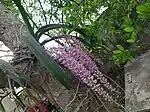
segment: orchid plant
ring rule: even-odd
[[[95,62],[93,57],[90,53],[90,51],[84,47],[83,43],[82,43],[74,37],[70,37],[70,43],[68,44],[64,44],[64,46],[52,47],[51,47],[47,49],[47,53],[56,60],[58,64],[59,64],[63,67],[70,70],[79,81],[86,85],[94,91],[99,95],[103,97],[106,100],[111,102],[115,101],[115,99],[119,98],[119,94],[120,92],[115,88],[112,85],[108,79],[99,69]],[[115,98],[113,97],[116,96]]]

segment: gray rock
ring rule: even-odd
[[[132,63],[125,66],[125,88],[126,94],[125,92],[126,100],[125,98],[126,105],[126,109],[130,112],[150,112],[150,79],[150,51],[144,54],[145,55],[140,56],[133,62]]]

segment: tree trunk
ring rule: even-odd
[[[23,42],[21,42],[20,37],[20,28],[22,27],[22,23],[15,18],[15,15],[11,14],[1,3],[0,6],[0,41],[2,41],[11,51],[15,52],[15,48],[17,48],[21,45],[23,45]]]
[[[7,10],[1,3],[0,6],[0,41],[1,41],[13,52],[15,57],[13,58],[19,60],[19,58],[25,58],[27,56],[29,57],[31,54],[29,50],[27,49],[22,49],[27,47],[21,40],[20,36],[21,32],[20,32],[23,25],[23,23],[16,18],[15,15],[14,15]],[[64,91],[67,96],[70,96],[65,100],[69,101],[69,99],[72,94],[69,94],[69,91],[68,91],[54,80],[50,76],[52,83],[50,84],[54,85],[50,87],[54,87],[53,90],[54,91],[58,94],[59,93]],[[20,63],[15,63],[15,67],[21,71],[23,71],[24,67],[26,66],[26,62],[22,61],[18,62]],[[45,75],[48,73],[41,73],[44,71],[40,71],[37,67],[41,65],[36,65],[38,66],[31,67],[31,69],[30,74],[32,70],[35,74]],[[41,84],[44,88],[47,93],[48,93],[46,83],[42,83],[44,84]],[[36,77],[33,76],[36,84],[38,84],[40,80],[41,83],[41,79],[39,80],[35,80]],[[17,49],[21,50],[18,54],[18,52],[19,51],[15,49]],[[4,86],[4,84],[2,84],[1,85],[2,81],[1,82],[0,85]],[[1,73],[0,77],[4,77],[2,75]],[[53,100],[50,97],[51,101]],[[20,46],[24,46],[23,48]],[[40,92],[43,90],[39,90]],[[57,97],[60,95],[56,95]],[[52,102],[53,104],[56,102]],[[43,80],[44,82],[44,79]]]
[[[31,60],[30,61],[31,55],[31,53],[27,47],[21,40],[21,29],[23,25],[24,24],[20,21],[1,4],[0,5],[0,41],[2,41],[14,54],[14,60],[18,63],[13,63],[14,66],[23,73],[31,76],[34,81],[34,84],[32,85],[34,90],[32,93],[36,92],[36,90],[41,93],[43,97],[46,96],[48,97],[52,104],[56,104],[57,101],[58,105],[64,108],[65,108],[67,104],[71,101],[74,96],[78,97],[77,96],[79,95],[81,96],[79,101],[79,98],[76,98],[73,103],[70,104],[67,112],[73,112],[73,108],[74,109],[77,107],[78,110],[79,108],[81,112],[85,111],[91,112],[92,112],[96,109],[96,105],[94,101],[92,103],[87,103],[86,105],[91,105],[91,111],[85,110],[87,106],[83,106],[85,107],[81,109],[78,106],[81,102],[82,98],[83,98],[87,95],[85,91],[87,90],[83,87],[83,91],[81,92],[78,91],[78,95],[74,95],[74,91],[72,90],[68,90],[66,89],[58,83],[51,77],[48,77],[47,75],[48,73],[42,69],[41,70],[41,65],[37,62],[33,64]],[[24,73],[24,69],[28,66],[28,70],[25,72]],[[39,98],[38,96],[37,101],[40,101],[40,97]],[[54,99],[52,97],[51,93],[53,93]],[[0,74],[0,77],[3,77],[2,74]],[[89,98],[91,99],[88,101],[92,101],[90,96]],[[70,109],[70,105],[72,106]],[[87,98],[86,100],[88,100],[88,97]],[[1,83],[0,81],[0,83],[2,85]],[[94,103],[94,107],[93,105]]]

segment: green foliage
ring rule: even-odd
[[[123,31],[129,32],[133,32],[134,28],[132,27],[127,27],[123,29],[125,30]]]
[[[15,3],[14,5],[13,0],[4,0],[3,2],[7,8],[9,10],[16,14],[20,13],[19,12],[15,6]]]
[[[125,63],[134,59],[136,52],[140,49],[141,51],[142,45],[139,44],[140,39],[139,41],[137,38],[138,32],[142,32],[147,29],[146,25],[147,27],[146,23],[147,24],[149,25],[148,20],[148,18],[150,18],[149,14],[150,14],[149,12],[150,8],[149,10],[150,5],[148,1],[148,3],[145,3],[141,5],[137,5],[136,7],[136,11],[134,13],[136,13],[137,12],[139,15],[133,19],[130,14],[130,17],[128,12],[124,18],[123,16],[123,22],[121,24],[121,29],[117,29],[119,33],[116,35],[120,34],[118,35],[125,41],[123,42],[129,43],[123,46],[124,49],[126,48],[126,50],[121,50],[117,47],[117,49],[113,51],[114,56],[113,56],[118,64]]]
[[[137,11],[137,13],[138,13],[140,18],[147,19],[149,19],[150,17],[150,2],[146,2],[148,3],[145,3],[136,7]]]
[[[45,26],[44,26],[38,29],[38,30],[35,34],[35,39],[38,40],[39,40],[42,35],[46,32],[54,29],[65,28],[71,28],[69,26],[61,24],[50,24]]]
[[[136,23],[132,21],[129,17],[125,17],[124,20],[123,24],[122,22],[122,27],[125,32],[126,33],[122,35],[123,37],[124,39],[125,37],[126,42],[131,43],[131,44],[136,42],[137,41],[136,38],[136,33],[137,31],[136,27],[137,27]]]
[[[140,49],[140,39],[136,37],[138,37],[138,33],[141,32],[149,33],[148,29],[145,29],[149,23],[148,24],[149,16],[149,5],[150,3],[146,1],[141,4],[134,0],[110,0],[112,1],[104,0],[106,1],[100,0],[75,0],[77,1],[71,0],[64,0],[60,1],[54,0],[51,1],[47,0],[44,2],[32,0],[30,1],[24,0],[21,5],[24,7],[24,12],[22,16],[26,15],[32,25],[28,26],[33,26],[33,30],[38,30],[38,28],[44,26],[48,26],[46,31],[50,36],[62,33],[70,33],[73,31],[80,33],[86,42],[86,47],[93,52],[97,52],[97,55],[101,55],[103,58],[107,54],[107,59],[112,60],[117,60],[118,54],[116,55],[114,51],[119,50],[117,45],[121,45],[124,49],[121,54],[127,55],[119,59],[119,64],[125,63],[131,60],[139,54],[135,53]],[[49,26],[48,23],[62,23],[65,27],[61,26],[57,28],[57,32],[55,33],[56,27],[56,26]],[[42,33],[37,37],[35,34],[35,38],[38,38],[44,33]],[[49,29],[55,29],[55,30],[51,30]],[[17,7],[19,8],[19,4]],[[114,59],[114,55],[116,56]]]
[[[110,1],[92,0],[86,0],[81,4],[70,1],[70,4],[68,4],[64,7],[62,9],[66,16],[66,22],[67,24],[71,24],[76,26],[80,26],[86,29],[86,40],[90,43],[87,47],[93,51],[94,53],[96,50],[100,50],[100,54],[98,55],[103,55],[105,51],[106,53],[107,51],[110,61],[113,57],[116,61],[117,59],[116,59],[119,55],[115,56],[115,58],[114,57],[115,54],[110,55],[113,48],[114,47],[118,49],[116,45],[119,44],[126,42],[124,43],[129,43],[131,44],[136,43],[136,32],[137,32],[135,23],[129,18],[123,19],[122,18],[127,15],[128,15],[129,11],[132,10],[133,7],[136,3],[132,1],[131,2],[124,0],[117,1],[115,0]],[[133,59],[129,57],[133,57],[127,47],[127,50],[121,51],[123,55],[128,55],[124,57],[120,55],[122,58],[118,59],[119,61],[119,64],[124,63]],[[116,37],[123,37],[120,39],[114,37]],[[123,44],[122,48],[126,47]],[[124,22],[124,23],[121,22],[125,21]]]
[[[26,30],[25,26],[22,30],[21,28],[22,32],[21,40],[22,38],[22,40],[30,49],[38,59],[41,63],[47,70],[47,71],[51,73],[51,75],[53,75],[56,79],[57,80],[68,89],[72,87],[72,74],[69,72],[64,71],[53,59],[49,56],[48,55],[44,49],[40,45],[33,37],[29,32],[27,28]]]
[[[42,34],[49,35],[50,38],[58,34],[78,34],[84,41],[85,46],[93,53],[95,53],[98,58],[102,58],[105,62],[118,64],[122,65],[133,60],[138,55],[138,51],[141,50],[141,51],[145,49],[141,43],[141,39],[139,37],[139,33],[143,33],[149,34],[150,6],[150,2],[146,1],[142,3],[135,0],[59,0],[61,1],[55,0],[45,0],[42,2],[39,0],[21,0],[21,3],[16,0],[13,0],[20,12],[28,28],[23,34],[22,39],[39,60],[41,63],[47,70],[53,76],[63,85],[68,89],[72,87],[72,74],[65,71],[50,57],[49,57],[45,51],[40,45],[38,41]],[[35,30],[38,33],[34,34]],[[58,23],[60,24],[53,24]],[[28,29],[30,32],[29,34]],[[14,3],[13,6],[14,9]],[[24,29],[21,30],[24,31]]]
[[[51,30],[63,28],[64,29],[70,29],[72,32],[72,30],[75,31],[81,35],[87,37],[86,33],[84,32],[87,30],[79,27],[75,27],[71,25],[59,24],[48,24],[50,25],[46,25],[38,29],[38,30],[35,34],[35,38],[38,42],[40,38],[45,32],[46,32]],[[87,44],[86,40],[83,40],[82,38],[82,41],[80,37],[80,41],[81,41],[86,44]]]
[[[119,45],[117,45],[118,50],[114,50],[113,52],[113,56],[117,64],[124,63],[129,62],[127,61],[132,61],[133,60],[133,56],[130,54],[129,50],[125,49],[124,48],[123,46]]]

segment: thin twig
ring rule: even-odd
[[[13,91],[10,79],[8,76],[8,82],[9,88],[11,92],[12,93],[10,93],[13,99],[15,99],[14,94],[13,96]],[[15,103],[14,101],[15,105],[17,105],[16,102]]]
[[[7,57],[13,57],[15,55],[2,55],[4,56],[0,56],[0,58]]]
[[[46,25],[47,23],[46,15],[44,14],[46,14],[42,5],[41,1],[39,0],[38,1],[42,10],[45,21]]]
[[[103,107],[104,106],[99,106],[101,107],[97,107],[94,111],[94,112],[98,112],[96,111]]]
[[[127,112],[131,112],[128,110],[122,105],[112,99],[111,99],[113,102],[114,103],[119,107],[120,107],[126,111]]]
[[[105,108],[107,112],[110,112],[108,108],[106,106],[102,100],[97,94],[95,91],[93,91],[98,99],[102,104],[104,108]]]
[[[67,106],[66,105],[65,112],[66,112],[68,108],[73,102],[75,100],[79,90],[80,84],[80,82],[77,87],[76,92],[73,99],[71,100]]]
[[[8,92],[6,95],[2,96],[0,96],[1,100],[0,99],[0,103],[3,99],[4,98],[10,94],[12,92]]]
[[[117,83],[116,81],[115,81],[111,78],[104,74],[103,75],[109,79],[114,83],[124,92],[126,91],[118,84]]]
[[[11,50],[0,50],[0,52],[11,52]]]
[[[78,112],[84,101],[88,98],[88,94],[90,90],[91,89],[88,89],[86,95],[86,97],[81,101],[79,105],[74,111],[74,112]]]
[[[47,43],[53,40],[64,38],[66,37],[63,35],[58,35],[60,36],[55,36],[49,39],[45,40],[41,43],[41,47],[42,46]]]
[[[52,93],[51,87],[50,89],[47,82],[46,84],[48,89],[48,91],[50,95],[50,96],[55,104],[53,105],[57,106],[58,106],[58,105]]]
[[[13,93],[13,94],[16,98],[20,104],[22,108],[25,108],[25,104],[23,103],[19,97],[15,92],[14,90]]]
[[[31,18],[27,12],[26,13],[28,17],[30,21],[31,19],[31,21],[36,28],[38,29],[39,28],[36,24],[32,18],[32,16]]]
[[[23,93],[23,89],[17,93],[15,94],[18,95],[19,95],[22,91]]]

